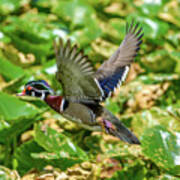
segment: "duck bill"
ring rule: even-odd
[[[24,89],[21,93],[17,93],[16,96],[25,96],[26,94],[26,90]]]

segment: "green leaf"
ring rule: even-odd
[[[139,163],[137,160],[137,162],[135,161],[133,165],[127,167],[122,169],[121,171],[116,171],[118,172],[114,173],[113,177],[105,179],[108,180],[118,180],[123,179],[134,180],[138,180],[145,179],[147,171],[144,165]]]
[[[72,31],[71,36],[76,39],[78,40],[79,44],[82,44],[80,45],[84,46],[90,42],[98,37],[101,33],[101,29],[99,28],[97,18],[94,10],[93,7],[88,4],[84,1],[80,0],[73,0],[67,1],[61,0],[63,1],[59,1],[58,5],[53,7],[52,12],[56,14],[66,22],[69,23],[70,30]]]
[[[93,23],[92,21],[91,26],[87,27],[89,28],[85,28],[78,30],[74,31],[70,34],[74,40],[74,37],[82,47],[86,45],[97,38],[101,35],[101,30],[99,28],[97,23]]]
[[[53,165],[51,166],[59,168],[63,170],[64,170],[69,167],[74,165],[74,164],[82,162],[81,160],[71,158],[73,159],[69,160],[66,158],[62,158],[60,154],[45,152],[44,148],[43,148],[36,143],[36,142],[32,140],[23,144],[18,148],[17,148],[15,152],[14,157],[17,161],[17,168],[18,172],[22,175],[26,173],[30,170],[32,169],[36,169],[41,171],[44,167],[48,165]]]
[[[136,21],[140,22],[143,29],[144,34],[143,38],[147,40],[150,40],[150,42],[159,45],[164,45],[164,39],[161,38],[165,36],[166,36],[168,32],[169,28],[170,30],[169,24],[164,21],[161,21],[157,19],[152,19],[148,17],[140,16],[139,15],[139,14],[134,13],[129,16],[128,15],[128,19],[131,19],[135,18],[136,20]]]
[[[82,162],[82,160],[76,159],[70,158],[72,159],[64,158],[62,156],[55,153],[45,152],[41,152],[39,153],[31,153],[31,157],[36,160],[38,160],[44,162],[45,162],[46,165],[52,165],[54,167],[62,169],[60,170],[65,170],[70,167],[76,164],[78,164]]]
[[[47,43],[45,44],[35,44],[30,42],[25,39],[21,39],[20,37],[15,35],[16,34],[11,33],[7,32],[9,33],[6,33],[11,39],[12,42],[17,49],[27,54],[28,53],[33,53],[35,55],[38,62],[41,60],[42,61],[45,56],[47,56],[50,52],[50,48],[52,43],[48,44]]]
[[[49,152],[52,152],[58,154],[60,158],[66,158],[68,162],[74,159],[76,159],[82,161],[87,160],[88,158],[85,152],[71,141],[69,138],[53,129],[48,127],[43,127],[42,125],[38,124],[35,127],[35,141],[41,146]]]
[[[180,133],[173,134],[165,128],[161,126],[154,126],[154,127],[147,129],[144,133],[141,141],[142,145],[143,153],[153,161],[160,167],[169,172],[175,175],[180,175]]]
[[[4,34],[4,33],[0,31],[0,41],[5,43],[9,43],[10,42],[10,38]]]
[[[0,56],[0,74],[8,80],[8,81],[16,79],[21,77],[25,75],[25,72],[19,67],[13,64],[9,61]]]
[[[52,1],[46,0],[37,0],[39,1],[34,1],[30,2],[34,5],[32,6],[36,6],[42,8],[50,8],[57,5],[57,1],[55,0],[50,0]]]
[[[19,9],[21,4],[21,0],[1,0],[0,3],[0,14],[3,15],[8,15],[8,14],[13,12]]]
[[[172,74],[160,73],[150,73],[146,75],[142,75],[137,78],[137,81],[140,81],[144,83],[145,84],[155,84],[164,82],[169,81],[178,80],[179,78],[180,77],[176,74]]]
[[[156,44],[160,44],[164,41],[160,38],[166,35],[168,33],[169,27],[168,23],[162,21],[156,20],[152,20],[148,18],[140,18],[140,21],[143,23],[144,35],[147,39],[152,39],[155,41],[151,41]],[[159,41],[156,40],[159,39]]]
[[[162,175],[157,177],[157,179],[162,180],[179,180],[179,177],[176,177],[169,174],[162,174]]]
[[[172,51],[174,52],[170,53],[170,57],[174,59],[177,63],[175,70],[175,73],[176,71],[179,75],[180,73],[180,52],[176,51]]]
[[[118,103],[111,100],[112,99],[107,99],[106,102],[106,108],[114,114],[118,113],[118,111],[119,113],[121,108]]]
[[[39,112],[39,110],[33,106],[20,100],[16,97],[14,97],[5,93],[1,92],[0,93],[0,111],[1,117],[2,117],[6,120],[10,122],[14,120],[17,120],[25,118],[31,118],[38,114]]]
[[[169,106],[166,108],[170,107],[174,109],[178,109],[180,106],[180,95],[179,90],[180,82],[179,77],[178,79],[171,82],[171,84],[165,93],[158,99],[157,103],[158,107],[159,105],[164,106],[162,107]]]
[[[143,5],[142,5],[139,7],[143,13],[149,16],[157,16],[158,14],[162,9],[166,2],[167,4],[168,0],[160,0],[156,1],[150,0],[151,1],[147,0],[142,1],[144,2]]]
[[[0,92],[0,133],[1,139],[0,137],[0,142],[5,142],[7,137],[10,139],[11,136],[11,138],[15,136],[19,133],[23,131],[29,127],[33,124],[33,122],[37,120],[40,113],[40,110],[31,105],[20,100],[16,97],[11,96],[5,93]]]
[[[0,166],[0,180],[15,180],[19,179],[19,176],[17,172],[13,170],[7,168],[3,166]]]
[[[28,171],[33,168],[35,168],[39,170],[43,170],[42,169],[47,163],[46,161],[42,159],[42,160],[32,158],[31,154],[34,153],[39,153],[45,150],[37,144],[37,143],[33,141],[30,141],[23,144],[18,148],[17,148],[15,152],[14,157],[17,161],[18,165],[17,168],[18,172],[22,175],[26,173]]]
[[[146,131],[146,128],[150,128],[157,125],[162,125],[165,127],[167,127],[174,131],[180,131],[180,127],[176,117],[173,117],[166,109],[162,109],[158,107],[153,107],[149,110],[144,110],[141,112],[134,114],[133,113],[132,121],[132,125],[135,132],[141,132]],[[172,106],[171,108],[173,108]],[[170,107],[169,108],[170,110]]]
[[[39,60],[44,60],[45,57],[53,52],[51,48],[52,48],[53,41],[52,41],[55,36],[53,29],[59,29],[60,24],[54,23],[51,22],[51,18],[47,18],[46,14],[42,13],[34,13],[30,11],[30,12],[25,13],[24,15],[20,17],[14,16],[9,17],[7,21],[8,21],[8,25],[5,26],[1,26],[2,32],[10,38],[13,44],[16,48],[22,52],[26,53],[32,53],[36,56],[36,60],[41,61]]]
[[[75,29],[76,27],[83,26],[86,24],[88,24],[87,20],[91,20],[92,21],[94,19],[95,13],[94,9],[90,6],[84,1],[80,0],[72,0],[68,1],[62,0],[63,1],[59,1],[58,5],[55,7],[54,7],[52,11],[65,20],[71,22],[71,25],[72,29]]]
[[[112,26],[115,31],[115,33],[113,30],[113,34],[110,36],[116,36],[113,38],[117,38],[115,39],[113,40],[116,41],[117,41],[117,39],[119,44],[123,39],[125,35],[125,31],[126,23],[125,21],[120,21],[119,18],[111,18],[109,22],[110,25]],[[106,33],[112,34],[111,33],[111,32],[112,30]],[[106,29],[107,27],[105,26],[104,28]]]
[[[43,65],[42,71],[47,74],[50,75],[54,76],[54,75],[56,72],[57,71],[56,60],[55,59],[50,61],[49,61]]]
[[[152,72],[165,72],[167,73],[174,72],[176,64],[176,61],[172,58],[170,57],[169,53],[165,50],[155,50],[157,51],[147,54],[149,55],[145,57],[147,58],[142,59],[142,63],[144,67],[148,70]],[[160,66],[157,66],[157,64],[160,64]],[[166,59],[166,61],[163,60]]]

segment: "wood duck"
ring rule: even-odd
[[[56,61],[58,70],[56,74],[57,80],[61,83],[63,90],[63,96],[58,96],[54,94],[48,83],[43,80],[31,81],[26,84],[24,91],[19,95],[26,95],[39,97],[43,100],[52,108],[66,118],[91,131],[101,131],[103,130],[107,133],[117,137],[121,140],[133,144],[140,144],[140,142],[134,134],[123,125],[123,123],[110,112],[100,104],[103,101],[125,80],[130,66],[140,47],[142,36],[143,38],[142,28],[139,28],[139,24],[133,21],[130,25],[126,23],[126,36],[117,50],[110,58],[101,65],[99,69],[95,72],[88,61],[88,57],[83,54],[83,51],[78,51],[77,45],[72,46],[70,40],[69,40],[64,44],[61,38],[58,42],[54,43],[55,47]]]

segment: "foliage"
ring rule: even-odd
[[[171,179],[175,180],[180,178],[180,74],[180,12],[179,0],[173,0],[145,1],[97,0],[51,0],[0,0],[0,7],[0,124],[0,179],[31,179],[51,177],[55,179],[109,179],[113,180],[126,179],[163,179]],[[14,95],[22,90],[24,83],[30,80],[39,79],[47,80],[58,93],[62,93],[61,87],[55,79],[56,66],[52,40],[59,36],[65,40],[69,38],[83,48],[94,66],[96,68],[116,50],[125,35],[125,21],[131,22],[132,18],[139,22],[143,28],[144,34],[143,42],[139,55],[131,66],[131,70],[125,84],[118,90],[103,104],[110,110],[142,140],[140,146],[126,144],[110,136],[82,129],[60,116],[39,99],[25,97],[21,98]]]

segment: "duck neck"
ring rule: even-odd
[[[64,100],[63,96],[59,96],[49,95],[45,98],[45,101],[51,108],[60,113],[63,111],[63,105],[65,100]]]

